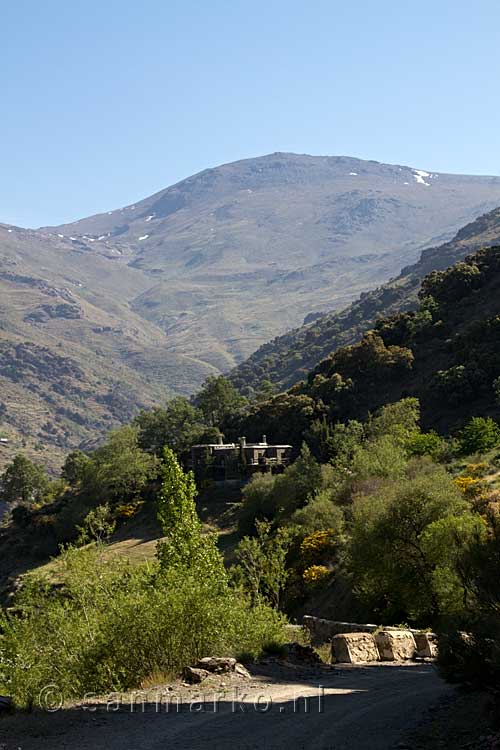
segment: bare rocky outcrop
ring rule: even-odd
[[[416,645],[414,636],[412,632],[408,630],[384,630],[376,634],[375,639],[381,661],[402,661],[412,659],[416,656]]]
[[[237,663],[236,664],[234,670],[235,674],[236,674],[241,677],[248,679],[252,679],[252,675],[250,673],[243,664]]]
[[[206,657],[199,660],[196,666],[186,666],[183,671],[183,675],[186,682],[192,684],[199,684],[212,675],[216,675],[232,673],[240,677],[251,679],[251,675],[249,671],[233,657],[221,657],[212,656]]]
[[[339,663],[349,663],[353,664],[379,661],[379,654],[374,637],[371,633],[354,633],[335,634],[332,641],[332,661]]]

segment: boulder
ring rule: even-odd
[[[188,683],[193,684],[198,684],[208,677],[210,673],[205,669],[188,666],[184,669],[184,678]]]
[[[374,637],[371,633],[342,633],[334,636],[332,642],[332,662],[341,663],[361,663],[379,661],[379,655]]]
[[[416,652],[416,646],[413,633],[408,630],[384,630],[376,634],[375,639],[381,661],[402,661],[415,658]]]
[[[438,649],[437,642],[437,638],[436,634],[429,632],[421,632],[419,633],[414,633],[414,637],[416,646],[416,653],[419,658],[436,658]]]
[[[199,660],[197,667],[201,669],[207,670],[210,672],[219,674],[222,673],[226,673],[234,671],[237,662],[235,658],[229,657],[213,657],[205,657]]]
[[[236,663],[234,670],[235,674],[236,674],[247,679],[252,679],[252,676],[245,666],[239,663]]]

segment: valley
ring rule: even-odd
[[[500,203],[500,178],[450,175],[344,157],[325,157],[278,153],[208,169],[135,204],[62,226],[31,230],[0,224],[0,425],[9,442],[0,447],[0,465],[21,449],[55,469],[65,449],[94,446],[109,429],[124,423],[142,408],[165,402],[175,394],[187,395],[197,391],[206,377],[228,371],[243,362],[244,377],[234,376],[243,389],[256,383],[249,371],[256,362],[260,373],[282,387],[293,383],[293,372],[315,365],[331,341],[300,360],[299,346],[291,358],[278,347],[285,371],[281,374],[260,366],[261,346],[313,316],[344,308],[418,259],[421,250],[450,239],[460,227]],[[435,258],[435,268],[444,262]]]

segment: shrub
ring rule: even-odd
[[[57,594],[44,579],[33,575],[29,578],[16,604],[21,615],[5,615],[1,624],[0,651],[0,690],[13,696],[19,706],[35,703],[42,686],[55,683],[66,699],[79,698],[90,692],[99,693],[136,688],[152,672],[179,673],[185,665],[212,653],[233,655],[242,650],[257,656],[269,640],[284,641],[282,617],[261,603],[253,607],[245,597],[226,587],[223,593],[199,577],[173,570],[162,573],[156,565],[134,569],[123,559],[115,558],[104,563],[99,545],[82,549],[69,549],[62,555],[63,589]]]
[[[291,524],[299,528],[301,533],[306,535],[323,529],[336,528],[340,534],[344,526],[344,517],[340,508],[334,504],[332,493],[326,489],[320,492],[316,497],[311,498],[305,506],[295,511],[291,517]]]
[[[300,552],[302,560],[305,564],[310,566],[320,562],[322,563],[329,560],[334,556],[336,547],[336,539],[333,529],[327,529],[315,532],[305,537],[302,542],[300,548]]]
[[[476,453],[481,453],[489,450],[500,444],[500,427],[492,418],[474,417],[470,421],[465,427],[459,437],[461,454],[470,455]]]
[[[314,565],[305,569],[302,576],[305,583],[311,585],[317,584],[322,582],[332,574],[329,568],[323,565]]]
[[[360,480],[376,477],[383,478],[390,478],[403,476],[407,461],[406,453],[399,440],[389,435],[382,435],[381,437],[369,442],[363,447],[358,449],[353,459],[352,468],[355,477]]]
[[[407,450],[410,456],[421,456],[428,455],[437,460],[443,455],[445,444],[444,440],[434,431],[427,432],[429,433],[414,432],[409,438],[406,444]]]

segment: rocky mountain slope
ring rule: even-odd
[[[339,309],[415,260],[422,248],[450,238],[465,222],[500,203],[500,178],[447,175],[341,157],[319,157],[275,154],[209,169],[136,204],[63,226],[29,230],[0,224],[0,427],[11,442],[0,445],[0,464],[21,448],[55,464],[61,452],[97,439],[112,426],[127,421],[138,408],[162,401],[174,393],[193,393],[208,374],[227,371],[273,337],[294,326],[315,311]]]
[[[62,234],[87,252],[107,258],[111,264],[118,257],[148,281],[147,288],[130,302],[132,309],[142,317],[158,325],[167,335],[169,352],[187,354],[223,371],[227,371],[273,337],[301,323],[310,312],[343,308],[356,297],[399,272],[402,267],[416,260],[422,248],[449,240],[462,225],[500,204],[500,177],[472,177],[442,174],[342,157],[320,157],[279,153],[208,169],[131,206],[47,230],[52,236]]]
[[[462,228],[451,241],[439,246],[424,250],[416,263],[404,268],[399,276],[371,292],[362,294],[360,298],[342,311],[313,316],[312,322],[289,332],[260,347],[250,358],[233,370],[230,377],[241,391],[250,395],[259,390],[263,381],[268,380],[278,389],[288,388],[302,379],[323,359],[340,347],[359,341],[365,332],[375,325],[378,318],[414,308],[419,304],[417,295],[422,279],[433,270],[444,270],[477,249],[500,244],[500,209],[496,208]]]
[[[147,281],[124,264],[110,264],[107,259],[86,253],[61,238],[51,240],[39,233],[0,224],[0,432],[9,442],[0,444],[0,465],[21,449],[38,456],[41,461],[53,465],[64,451],[97,439],[108,430],[128,420],[140,407],[154,404],[177,391],[190,392],[211,369],[186,357],[166,352],[166,336],[162,330],[133,311],[127,301],[147,289]]]

